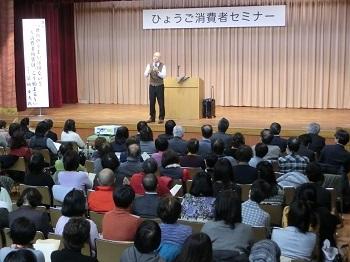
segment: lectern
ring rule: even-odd
[[[202,102],[204,95],[204,84],[203,80],[197,77],[191,77],[184,81],[178,82],[176,78],[172,77],[164,78],[165,96],[165,111],[166,118],[171,119],[200,119],[202,116]]]

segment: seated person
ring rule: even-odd
[[[25,217],[19,217],[14,220],[10,227],[10,237],[14,244],[9,247],[4,247],[0,249],[0,261],[4,261],[7,255],[12,252],[17,250],[24,249],[31,251],[35,256],[37,262],[45,262],[44,254],[40,251],[34,249],[32,243],[34,239],[36,233],[36,229],[35,224]]]
[[[136,195],[143,195],[145,194],[145,190],[142,184],[142,181],[145,174],[156,174],[158,169],[157,163],[156,162],[153,158],[149,158],[142,163],[142,166],[143,172],[137,173],[132,176],[130,180],[130,185],[133,189]],[[163,196],[171,194],[170,193],[169,187],[170,189],[172,179],[168,177],[164,176],[157,176],[157,192],[159,196]]]
[[[215,221],[209,221],[205,223],[201,231],[209,236],[212,242],[214,251],[216,250],[236,252],[241,252],[245,250],[249,250],[251,245],[253,242],[253,232],[251,226],[242,223],[241,210],[241,203],[236,193],[230,190],[219,192],[215,202]]]
[[[281,155],[281,151],[279,146],[271,144],[274,138],[274,135],[270,129],[264,129],[260,132],[261,142],[264,144],[268,147],[268,152],[265,156],[264,159],[267,160],[272,160],[279,159],[277,158]],[[253,151],[255,152],[255,146],[252,147]]]
[[[166,197],[161,199],[160,203],[158,207],[158,216],[161,220],[160,226],[161,230],[161,244],[159,248],[159,253],[160,257],[167,261],[173,261],[180,253],[183,245],[185,241],[192,233],[192,228],[189,226],[180,224],[177,221],[181,214],[181,204],[176,198],[172,197]]]
[[[168,150],[164,152],[162,160],[162,165],[160,168],[160,172],[161,176],[165,176],[169,177],[173,179],[180,179],[185,180],[189,179],[188,169],[182,169],[180,165],[180,160],[178,154],[174,151],[170,149],[168,149]]]
[[[110,151],[111,146],[109,145],[111,144],[105,144],[107,149],[105,153],[102,155],[100,159],[96,159],[94,162],[94,173],[97,174],[102,170],[102,169],[107,168],[111,169],[114,173],[117,178],[118,173],[118,169],[120,165],[119,159],[118,158],[115,154],[114,152]],[[94,185],[96,185],[95,182]]]
[[[297,153],[298,155],[307,157],[309,160],[309,162],[314,162],[316,153],[308,148],[312,141],[311,135],[309,134],[303,134],[298,137],[298,138],[300,142],[300,146],[298,151]]]
[[[112,170],[105,168],[96,176],[98,186],[95,187],[95,191],[88,193],[88,204],[89,210],[102,213],[110,211],[114,208],[113,193],[115,185],[115,176]]]
[[[143,217],[150,217],[152,218],[157,217],[157,210],[160,199],[160,198],[157,193],[157,183],[158,185],[157,179],[155,175],[151,173],[148,173],[143,176],[142,184],[145,191],[145,195],[138,197],[134,200],[132,208],[132,212],[136,215]]]
[[[256,168],[258,164],[262,161],[264,161],[264,159],[263,159],[266,155],[268,151],[268,149],[267,145],[264,144],[260,142],[261,143],[257,143],[254,148],[255,152],[255,155],[250,159],[249,164],[251,167]]]
[[[249,257],[249,261],[276,261],[274,262],[280,261],[281,251],[278,245],[273,241],[269,239],[265,239],[255,243],[252,248]]]
[[[90,233],[90,223],[85,218],[81,217],[72,217],[65,225],[63,231],[63,239],[64,247],[62,250],[58,250],[51,253],[51,262],[59,262],[63,261],[68,262],[98,262],[94,257],[86,256],[81,254],[81,250],[86,242],[88,244]]]
[[[186,261],[197,262],[212,262],[213,260],[212,244],[210,239],[209,236],[204,233],[195,233],[188,237],[185,242],[183,246],[182,250],[179,256],[177,257],[176,262],[182,262]]]
[[[313,122],[309,124],[307,128],[307,135],[308,133],[311,137],[311,141],[312,140],[309,146],[309,149],[315,152],[317,157],[319,157],[321,151],[325,145],[325,138],[319,135],[320,129],[320,125],[317,123]]]
[[[45,186],[49,187],[50,191],[55,183],[54,182],[49,171],[50,170],[47,170],[43,169],[49,165],[45,162],[43,155],[39,153],[34,153],[31,158],[28,166],[29,172],[25,177],[24,180],[24,184],[34,186]]]
[[[309,182],[308,177],[303,174],[299,172],[289,172],[277,178],[277,180],[276,180],[279,186],[283,188],[286,187],[294,187],[296,188],[301,185]]]
[[[63,157],[67,151],[72,150],[74,150],[73,145],[71,142],[67,142],[60,145],[58,154],[59,160],[58,158],[55,162],[56,175],[56,177],[59,171],[64,171]],[[80,164],[79,165],[76,171],[86,171],[85,167]]]
[[[218,123],[217,129],[219,130],[213,134],[211,138],[212,142],[213,142],[216,140],[221,139],[224,143],[224,147],[227,148],[228,148],[231,143],[232,139],[232,137],[230,134],[226,133],[228,129],[229,125],[229,121],[225,118],[221,118]]]
[[[211,145],[211,141],[210,139],[213,133],[213,129],[211,125],[207,124],[206,124],[201,127],[202,138],[199,142],[199,146],[198,153],[200,155],[204,158],[206,158],[207,155],[212,153]]]
[[[103,152],[103,150],[102,146],[107,143],[108,143],[105,137],[101,136],[98,136],[95,140],[93,146],[93,150],[94,150],[91,156],[91,161],[95,161],[96,159],[101,158],[101,156],[106,152]],[[111,150],[112,150],[112,148],[108,149]]]
[[[204,160],[205,162],[206,167],[205,169],[205,173],[213,179],[214,173],[214,169],[215,165],[218,160],[218,159],[217,155],[213,153],[210,153],[206,155]]]
[[[138,227],[141,223],[142,219],[130,213],[130,209],[135,196],[133,189],[128,185],[123,185],[116,188],[113,193],[113,199],[115,204],[115,208],[105,214],[103,220],[102,224],[103,238],[106,239],[118,241],[133,241]]]
[[[211,179],[205,172],[201,172],[196,175],[193,178],[192,184],[189,193],[185,194],[182,201],[182,210],[181,219],[189,220],[202,221],[212,220],[214,217],[214,203],[215,199],[213,196],[213,189]]]
[[[140,132],[140,143],[141,155],[142,153],[146,153],[149,155],[151,155],[156,152],[155,144],[154,143],[153,138],[153,134],[152,129],[148,126],[146,126],[142,128]]]
[[[37,260],[35,256],[32,251],[25,249],[19,249],[10,252],[3,261],[6,262],[17,262],[21,261],[30,262],[37,262]]]
[[[242,203],[242,223],[253,226],[261,226],[266,227],[269,231],[270,225],[270,215],[262,209],[259,205],[266,197],[270,189],[270,185],[262,179],[257,179],[259,180],[254,181],[251,187],[249,197],[251,198]]]
[[[168,140],[165,138],[160,138],[158,137],[155,141],[155,147],[157,152],[152,154],[151,158],[155,159],[159,167],[161,166],[161,162],[163,154],[168,148]]]
[[[129,137],[129,131],[127,127],[125,126],[119,126],[117,130],[115,136],[114,142],[112,143],[111,144],[114,153],[115,152],[123,152],[127,151],[126,141]]]
[[[135,237],[134,241],[134,245],[124,250],[120,259],[121,262],[131,262],[129,261],[137,262],[141,262],[145,261],[150,262],[158,262],[162,261],[158,254],[157,250],[160,244],[161,240],[161,231],[159,225],[155,221],[149,220],[145,220],[147,221],[142,222],[138,228]]]
[[[174,137],[173,134],[173,130],[176,125],[175,121],[173,120],[167,120],[164,125],[165,127],[165,133],[163,134],[161,134],[157,137],[160,138],[165,138],[163,139],[169,140],[173,138]]]
[[[22,193],[20,197],[17,201],[17,205],[19,208],[13,211],[9,215],[9,221],[10,227],[15,220],[20,217],[25,217],[35,224],[36,230],[41,231],[46,238],[49,232],[53,232],[53,229],[49,222],[49,217],[47,212],[43,212],[35,209],[40,205],[42,200],[42,196],[38,190],[34,188],[26,188]]]
[[[58,152],[54,143],[50,138],[46,137],[46,135],[48,131],[48,126],[46,122],[42,121],[37,124],[37,125],[34,136],[31,137],[29,143],[29,148],[39,150],[44,149],[48,149],[50,153],[51,159],[53,161],[57,158],[57,154]]]
[[[65,226],[72,217],[84,217],[86,213],[86,199],[82,191],[74,189],[68,193],[65,197],[63,203],[61,211],[62,215],[58,220],[55,226],[55,234],[63,235],[64,230]],[[88,219],[87,220],[90,224],[90,247],[95,251],[95,239],[99,237],[98,230],[96,224],[92,220]]]
[[[104,142],[97,148],[99,148],[98,151],[95,151],[96,154],[94,160],[94,169],[93,173],[96,174],[97,174],[103,169],[102,164],[102,158],[104,158],[107,154],[112,155],[113,155],[116,160],[117,162],[118,160],[117,169],[119,166],[119,161],[117,157],[113,151],[112,152],[112,147],[110,143],[106,142]],[[113,171],[115,171],[114,168]]]
[[[129,143],[128,146],[127,154],[128,154],[126,162],[121,163],[118,170],[117,183],[118,185],[122,183],[122,182],[125,177],[129,178],[134,174],[142,171],[141,154],[140,146],[136,143],[136,140],[130,139],[128,139],[127,143]]]
[[[240,146],[245,145],[245,138],[242,133],[238,132],[236,132],[232,137],[230,143],[229,143],[227,148],[224,150],[224,154],[231,157],[236,158],[236,156],[235,155],[237,150]]]
[[[7,125],[6,121],[2,120],[0,120],[0,146],[4,147],[8,147],[8,144],[10,140],[10,136],[7,129],[6,130],[6,125]]]
[[[224,158],[230,161],[231,167],[232,167],[238,164],[237,163],[236,159],[229,155],[225,155],[224,152],[225,148],[225,144],[223,140],[219,138],[220,139],[212,140],[212,152],[217,155],[218,158]]]
[[[236,160],[238,161],[238,165],[234,166],[233,169],[234,177],[234,181],[239,184],[250,184],[254,182],[257,178],[257,172],[255,168],[251,167],[248,163],[252,157],[253,153],[251,147],[245,145],[241,145],[237,150],[235,156],[236,154]]]
[[[85,144],[78,133],[76,133],[75,121],[72,119],[67,119],[65,122],[63,132],[62,130],[61,137],[61,141],[64,142],[75,142],[78,146],[80,148],[84,148],[85,146]]]
[[[44,121],[47,123],[48,127],[48,131],[46,135],[46,137],[50,138],[53,142],[56,142],[58,140],[57,135],[56,133],[52,131],[53,125],[53,121],[50,119],[45,119]]]
[[[199,142],[197,139],[191,138],[187,143],[187,149],[188,153],[186,156],[182,156],[180,159],[180,164],[182,167],[201,168],[204,170],[205,169],[205,165],[203,157],[197,154],[199,149]]]
[[[30,132],[29,125],[29,119],[30,118],[26,117],[22,119],[21,118],[20,125],[20,129],[24,135],[25,139],[27,140],[31,138],[31,137],[35,135],[34,134],[31,130]]]
[[[24,137],[24,134],[20,129],[19,125],[16,123],[12,123],[10,126],[9,130],[10,138],[9,147],[10,145],[10,150],[9,155],[17,156],[19,157],[23,157],[27,160],[29,160],[31,156],[31,150],[30,150]]]
[[[183,139],[184,133],[184,129],[182,126],[176,125],[173,129],[173,138],[169,139],[169,149],[171,149],[177,153],[179,155],[186,155],[187,151],[187,142]]]
[[[283,153],[286,151],[287,145],[287,140],[283,138],[280,137],[281,127],[280,123],[274,122],[272,124],[271,122],[270,129],[271,131],[274,136],[271,142],[271,145],[275,145],[279,146],[281,153]]]
[[[3,208],[7,209],[10,213],[12,210],[12,201],[9,192],[8,193],[7,189],[2,186],[2,180],[0,183],[0,207]]]

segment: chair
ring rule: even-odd
[[[254,238],[255,241],[257,242],[261,240],[264,240],[268,238],[268,231],[266,227],[259,226],[255,226],[253,227],[252,227]]]
[[[261,204],[260,203],[260,207],[266,212],[270,214],[270,222],[272,226],[281,226],[282,222],[283,207],[280,205]]]
[[[5,169],[5,170],[10,171],[15,171],[26,172],[27,168],[27,165],[25,160],[24,157],[19,157],[17,161],[16,160],[15,164],[10,167]]]
[[[331,213],[335,215],[337,214],[337,194],[335,189],[333,188],[326,188],[326,190],[330,192],[331,198]]]
[[[6,246],[9,246],[13,244],[12,239],[10,237],[10,228],[4,228],[3,231],[4,229],[4,234],[5,238]],[[36,231],[36,232],[33,242],[34,243],[37,241],[35,240],[41,239],[45,239],[45,238],[42,232],[40,231]]]
[[[121,256],[124,250],[133,245],[133,242],[123,241],[114,241],[103,239],[97,239],[95,240],[96,246],[97,260],[100,262],[111,262],[120,261]]]
[[[102,231],[102,223],[104,215],[103,213],[99,213],[94,211],[89,211],[89,216],[92,221],[95,222],[96,225],[99,233],[103,232]]]
[[[241,201],[243,202],[249,199],[249,195],[251,186],[251,184],[239,184],[239,185],[241,188]]]
[[[59,250],[63,249],[64,245],[63,240],[63,236],[61,235],[55,234],[50,232],[49,234],[48,232],[48,239],[53,239],[60,240],[60,243]],[[89,243],[85,243],[81,251],[82,254],[88,256],[92,255],[91,254],[91,249]]]
[[[288,186],[283,188],[285,197],[285,205],[290,205],[293,200],[295,193],[295,188],[293,187]]]
[[[94,161],[88,160],[86,160],[85,163],[85,167],[87,172],[90,173],[94,173]]]
[[[50,190],[48,186],[33,186],[22,184],[19,185],[19,191],[21,195],[25,189],[28,188],[36,188],[40,193],[42,197],[42,204],[45,205],[50,206],[54,203],[52,203],[52,199]]]
[[[0,147],[0,155],[8,155],[10,151],[10,148],[8,147]]]
[[[204,222],[191,221],[187,220],[183,220],[179,219],[177,222],[181,224],[190,226],[192,229],[193,233],[197,233],[201,232],[201,230],[204,224]]]
[[[51,163],[51,158],[50,153],[48,149],[32,149],[32,153],[39,153],[43,155],[44,159],[44,161],[50,165]]]
[[[51,220],[51,224],[54,229],[59,219],[62,215],[61,210],[62,209],[58,208],[51,207],[49,211]]]

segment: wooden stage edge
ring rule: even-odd
[[[335,129],[338,127],[350,128],[349,114],[350,110],[344,109],[309,109],[275,108],[237,107],[224,107],[216,106],[216,118],[210,119],[187,120],[183,119],[174,119],[176,123],[182,125],[185,129],[186,133],[200,133],[200,127],[204,124],[211,124],[215,129],[220,118],[225,117],[230,121],[229,133],[241,132],[245,135],[252,136],[258,136],[261,130],[269,127],[270,123],[275,122],[279,122],[282,126],[282,136],[287,136],[298,135],[305,132],[307,125],[311,122],[318,122],[321,126],[321,134],[329,138],[333,137]],[[1,117],[9,122],[18,121],[27,115],[31,121],[31,126],[35,126],[37,122],[50,117],[54,122],[54,128],[56,132],[62,129],[65,120],[71,118],[75,120],[77,124],[77,129],[82,130],[87,129],[84,133],[92,132],[94,126],[106,124],[117,124],[127,126],[132,134],[136,129],[136,122],[148,119],[148,105],[126,105],[104,104],[68,104],[58,108],[53,108],[43,109],[43,116],[38,116],[40,109],[29,109],[11,116],[7,115]],[[151,124],[153,131],[157,133],[164,131],[164,125],[155,124]]]

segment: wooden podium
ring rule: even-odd
[[[198,119],[202,118],[202,102],[204,95],[204,84],[203,80],[197,77],[191,77],[184,81],[180,83],[178,83],[176,78],[172,77],[164,78],[165,96],[165,114],[166,118],[171,119]]]

